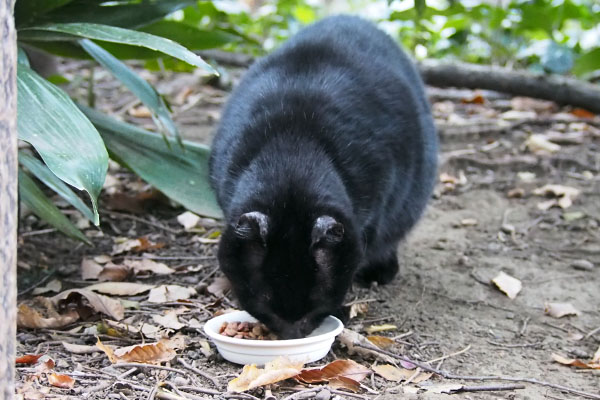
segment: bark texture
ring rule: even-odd
[[[0,311],[0,376],[0,400],[12,399],[15,393],[14,385],[15,377],[14,373],[16,324],[16,271],[17,207],[17,139],[16,120],[17,102],[16,69],[17,56],[16,47],[16,35],[14,27],[13,10],[14,0],[0,0],[0,294],[1,298]]]
[[[486,89],[518,95],[550,100],[563,105],[570,105],[583,108],[595,113],[600,113],[600,86],[571,78],[554,75],[538,75],[523,71],[515,71],[503,68],[477,65],[464,63],[443,63],[429,60],[419,63],[419,69],[424,80],[429,85],[440,87],[461,87],[473,89]]]

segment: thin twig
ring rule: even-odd
[[[582,391],[569,387],[538,380],[533,378],[529,378],[505,376],[480,376],[458,375],[445,371],[437,369],[423,363],[417,362],[405,356],[397,354],[372,346],[356,343],[354,344],[356,347],[360,347],[380,353],[401,360],[412,363],[416,366],[420,367],[426,371],[432,372],[447,379],[468,380],[476,380],[480,381],[491,380],[497,380],[517,382],[524,382],[549,387],[592,399],[600,400],[600,395],[595,394]]]
[[[211,381],[215,387],[219,388],[220,386],[219,382],[215,377],[210,374],[199,369],[194,367],[181,358],[177,358],[177,360],[182,366],[191,371],[197,374],[202,376],[207,379]]]
[[[464,386],[459,389],[451,391],[453,392],[467,392],[490,391],[505,391],[512,390],[525,389],[525,385],[514,384],[516,385],[494,385],[472,386]]]
[[[461,354],[466,352],[471,349],[471,344],[468,345],[468,346],[461,350],[454,353],[453,353],[446,355],[427,361],[427,363],[431,363],[444,360]]]
[[[46,282],[52,277],[55,275],[55,271],[52,271],[37,282],[31,286],[25,289],[20,292],[18,292],[18,296],[21,296],[28,293]]]
[[[600,326],[587,333],[584,338],[587,339],[593,336],[597,333],[600,332]]]
[[[137,363],[120,363],[116,364],[113,364],[112,367],[119,368],[130,368],[134,367],[142,369],[159,369],[177,373],[181,375],[187,375],[185,371],[178,369],[165,366],[149,364]]]
[[[171,233],[178,234],[182,232],[182,230],[176,230],[165,226],[161,224],[128,214],[113,211],[103,210],[103,212],[113,216],[130,219],[135,221],[161,229]]]
[[[46,228],[48,229],[44,229],[26,232],[20,234],[21,237],[24,237],[35,236],[50,233],[57,231],[57,229],[55,228]]]
[[[304,389],[300,391],[294,393],[282,399],[283,400],[294,400],[300,397],[305,394],[312,393],[320,391],[324,389],[324,387],[315,387],[308,389]]]
[[[497,346],[505,348],[518,348],[533,347],[537,347],[543,344],[543,341],[536,342],[534,343],[514,344],[505,344],[488,340],[487,341],[487,342],[495,346]]]

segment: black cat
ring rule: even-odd
[[[283,338],[301,337],[311,332],[325,316],[338,311],[354,278],[364,284],[374,281],[387,284],[398,272],[397,245],[419,218],[431,194],[436,173],[437,137],[421,79],[412,63],[391,38],[368,22],[356,17],[337,16],[325,19],[303,30],[279,49],[250,68],[228,102],[214,141],[210,162],[211,179],[226,220],[218,255],[221,268],[232,284],[234,293],[244,308]]]

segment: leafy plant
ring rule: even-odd
[[[207,166],[208,148],[182,141],[163,100],[153,87],[122,62],[119,58],[154,58],[165,55],[215,74],[212,67],[187,48],[167,38],[171,35],[193,49],[219,46],[240,37],[225,32],[203,30],[180,22],[163,19],[168,15],[185,7],[195,5],[196,1],[151,0],[110,2],[94,0],[17,0],[15,8],[15,20],[18,31],[19,59],[17,75],[18,91],[18,138],[29,143],[41,157],[43,163],[28,150],[20,151],[19,189],[22,201],[38,216],[69,236],[87,242],[86,238],[52,203],[29,174],[56,192],[95,224],[99,225],[98,198],[106,176],[109,156],[140,175],[150,183],[191,210],[207,216],[218,217],[220,212],[208,183]],[[63,56],[92,58],[104,67],[148,107],[162,136],[115,120],[94,110],[77,106],[63,90],[43,78],[30,68],[24,48],[35,48]],[[68,185],[87,192],[92,204],[91,210]]]

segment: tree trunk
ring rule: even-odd
[[[14,0],[0,0],[0,294],[1,298],[0,317],[0,400],[13,399],[15,392],[14,383],[15,379],[14,370],[15,357],[16,317],[16,271],[17,207],[17,141],[16,118],[17,101],[16,70],[17,63],[16,36],[13,15]]]

